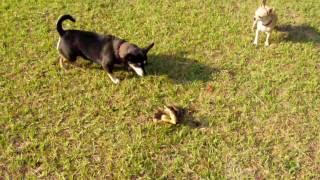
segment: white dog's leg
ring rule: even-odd
[[[255,29],[257,25],[257,21],[255,19],[252,26],[252,31],[254,31],[254,29]]]
[[[269,40],[271,33],[272,32],[266,32],[267,38],[266,36],[265,46],[268,47],[270,45]]]
[[[257,29],[256,32],[255,38],[253,44],[257,46],[258,44],[259,33],[259,29]]]

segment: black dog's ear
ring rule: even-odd
[[[146,54],[147,54],[150,49],[154,46],[154,43],[151,43],[150,45],[142,49],[145,55]]]

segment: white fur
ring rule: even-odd
[[[277,16],[273,8],[269,7],[264,4],[265,2],[264,0],[263,2],[263,6],[262,6],[257,9],[255,13],[254,22],[252,27],[253,31],[255,27],[257,28],[255,34],[255,38],[253,42],[253,44],[258,45],[259,33],[262,32],[266,33],[267,37],[265,42],[265,46],[269,46],[270,43],[269,42],[270,37],[273,30],[276,25],[277,21]]]
[[[140,76],[144,76],[144,74],[142,68],[136,66],[132,64],[129,64],[129,65],[136,73],[136,74]]]
[[[59,50],[60,40],[61,42],[60,36],[56,47],[57,49],[58,50]]]
[[[110,74],[108,73],[109,78],[111,79],[114,84],[119,84],[120,82],[120,80],[119,79],[114,77]]]
[[[253,43],[254,45],[258,45],[259,33],[259,32],[263,32],[266,33],[267,37],[265,42],[265,46],[269,46],[269,40],[271,33],[273,29],[273,27],[269,27],[262,24],[264,23],[261,21],[259,21],[255,24],[257,24],[257,26],[255,38]]]

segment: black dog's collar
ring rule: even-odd
[[[273,21],[272,19],[266,24],[262,24],[265,26],[269,26]]]

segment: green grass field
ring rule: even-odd
[[[255,0],[217,0],[213,1],[193,0],[186,1],[116,0],[49,1],[45,0],[5,0],[0,3],[0,53],[1,57],[0,76],[0,178],[67,178],[152,179],[156,178],[165,179],[255,179],[295,179],[320,179],[320,3],[316,0],[269,0],[268,4],[275,7],[278,14],[280,31],[276,31],[271,37],[271,47],[265,48],[263,43],[266,35],[261,35],[259,48],[252,45],[254,34],[251,30],[253,15],[260,2]],[[149,54],[148,76],[141,78],[121,70],[115,71],[115,76],[121,79],[120,85],[114,85],[99,65],[92,65],[83,60],[77,61],[82,68],[69,66],[68,70],[60,69],[56,47],[58,35],[55,29],[56,20],[62,14],[70,14],[76,18],[77,23],[65,22],[64,29],[74,28],[115,35],[142,46],[155,42],[155,46]],[[155,124],[152,120],[153,112],[165,104],[176,104],[188,109],[185,120],[179,125]]]

